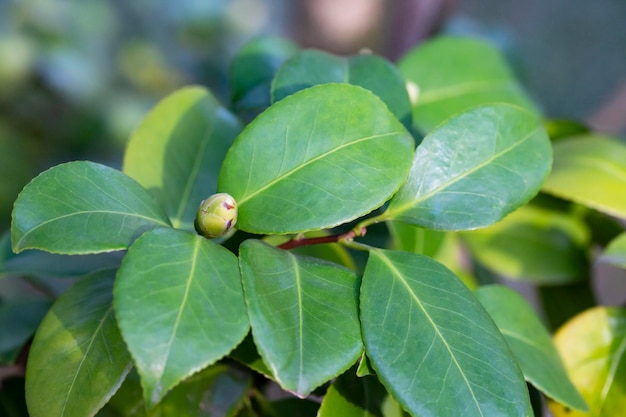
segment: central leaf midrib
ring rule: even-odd
[[[466,178],[475,172],[487,166],[506,154],[512,151],[537,133],[541,127],[537,127],[532,131],[511,146],[494,155],[486,160],[466,171],[464,171],[460,174],[418,198],[411,200],[404,204],[397,207],[391,207],[387,210],[386,217],[391,218],[403,213],[408,210],[415,207],[420,203],[430,198],[441,191]]]
[[[392,272],[405,287],[415,302],[429,321],[436,333],[438,337],[444,345],[449,353],[450,357],[460,373],[471,395],[476,407],[480,414],[480,415],[484,417],[482,410],[474,392],[463,370],[457,360],[450,346],[443,335],[441,333],[437,325],[410,286],[403,277],[400,271],[395,266],[381,251],[377,250],[377,253]]]
[[[398,131],[396,132],[392,132],[364,137],[341,145],[333,148],[332,149],[310,159],[278,176],[264,185],[260,187],[253,192],[246,196],[239,198],[238,203],[240,207],[246,202],[269,188],[311,164],[332,154],[350,146],[355,145],[370,140],[396,135],[400,135],[404,132]]]

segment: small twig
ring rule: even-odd
[[[364,236],[366,232],[366,228],[361,228],[357,230],[351,230],[343,234],[326,236],[307,238],[295,238],[282,244],[277,246],[278,248],[286,250],[302,246],[320,244],[331,243],[335,243],[344,240],[351,240],[355,237],[360,236]]]

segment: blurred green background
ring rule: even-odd
[[[264,33],[288,37],[303,46],[319,47],[338,53],[350,53],[366,47],[395,60],[408,49],[434,33],[441,32],[487,37],[505,51],[518,76],[549,117],[581,120],[603,131],[622,135],[626,130],[626,4],[624,0],[531,0],[523,2],[511,0],[207,0],[151,1],[91,0],[0,0],[0,225],[4,231],[9,227],[12,202],[25,183],[43,169],[67,160],[88,159],[119,167],[125,141],[134,127],[155,102],[180,86],[193,83],[207,86],[228,105],[228,65],[233,54],[246,40]]]

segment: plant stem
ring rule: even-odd
[[[364,236],[366,232],[366,228],[356,228],[343,234],[326,236],[307,238],[297,237],[276,247],[286,250],[302,246],[329,243],[334,243],[342,241],[351,241],[355,237],[360,236]]]

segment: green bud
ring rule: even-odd
[[[227,232],[236,224],[237,218],[237,205],[233,197],[226,193],[217,193],[202,201],[198,210],[194,224],[196,231],[201,235],[208,238],[213,238],[221,236]]]

